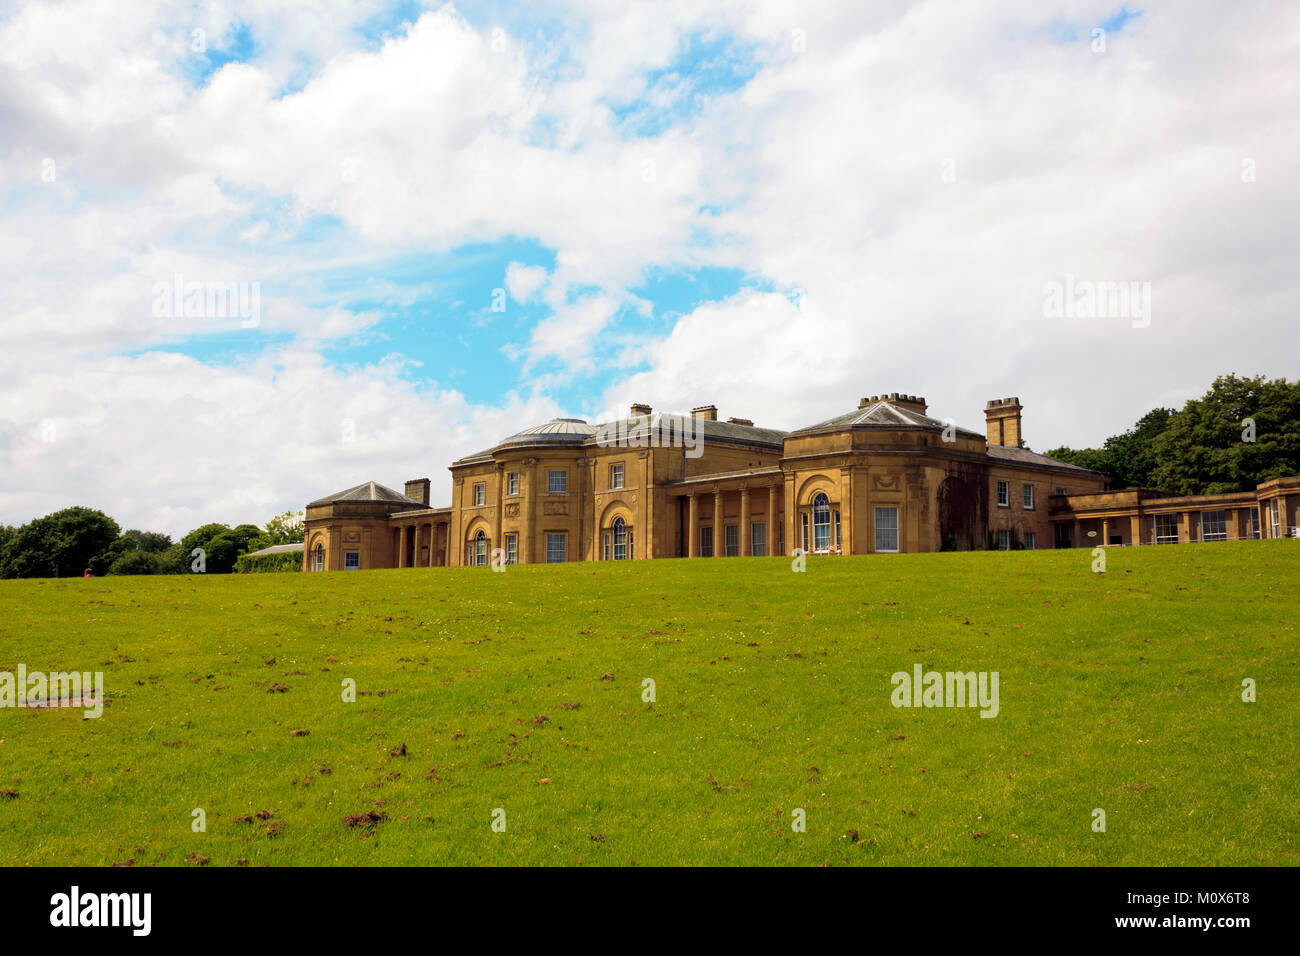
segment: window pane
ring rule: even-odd
[[[566,535],[562,533],[546,533],[546,559],[548,563],[563,563],[566,559]]]
[[[875,551],[894,552],[899,551],[898,536],[898,507],[875,507]]]
[[[548,471],[548,492],[553,493],[567,493],[567,471],[559,470]]]
[[[1157,544],[1176,543],[1178,539],[1177,515],[1171,514],[1161,514],[1155,516],[1155,535]]]
[[[713,536],[711,527],[701,527],[700,532],[701,537],[700,544],[700,556],[713,556]]]
[[[815,498],[813,504],[813,527],[814,551],[828,550],[830,542],[830,513],[829,502],[825,494],[818,494]]]
[[[1034,486],[1030,485],[1023,485],[1023,507],[1027,509],[1032,509],[1035,507],[1034,492]]]
[[[728,525],[724,527],[725,545],[725,556],[739,556],[739,527],[736,525]]]
[[[755,522],[751,524],[751,554],[755,556],[766,556],[766,522]]]

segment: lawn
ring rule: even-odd
[[[1264,541],[1109,550],[1107,574],[1093,574],[1089,550],[811,558],[802,574],[781,558],[718,559],[340,573],[0,581],[0,671],[103,671],[109,703],[98,720],[77,709],[0,709],[0,865],[471,864],[1296,865],[1300,816],[1297,786],[1300,542]],[[924,670],[999,672],[999,714],[990,720],[971,708],[894,708],[892,673]],[[1258,700],[1242,702],[1242,679],[1255,680]],[[356,702],[343,701],[344,680],[356,681]],[[1094,809],[1105,810],[1105,832],[1094,832]],[[203,809],[206,831],[193,831],[194,809]],[[807,831],[791,828],[802,809]]]

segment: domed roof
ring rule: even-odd
[[[584,420],[573,418],[555,418],[548,422],[525,429],[503,440],[498,446],[529,444],[580,444],[595,434],[596,429]]]

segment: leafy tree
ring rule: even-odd
[[[162,533],[146,531],[135,529],[129,529],[123,532],[122,537],[130,542],[132,546],[131,550],[152,554],[163,552],[172,545],[170,536]]]
[[[182,538],[180,544],[186,555],[190,555],[194,548],[206,547],[207,542],[219,534],[233,530],[228,525],[217,523],[209,523],[192,530]]]
[[[125,546],[119,544],[120,528],[115,521],[100,511],[84,507],[72,507],[39,518],[15,530],[9,535],[0,559],[0,578],[25,577],[80,576],[87,567],[97,574],[104,573]]]
[[[1104,449],[1073,449],[1063,446],[1045,452],[1047,457],[1111,475],[1113,471],[1109,454]]]
[[[1157,462],[1154,449],[1155,440],[1164,430],[1175,413],[1173,409],[1161,407],[1149,412],[1137,421],[1135,426],[1122,434],[1107,439],[1103,447],[1108,466],[1107,471],[1112,477],[1115,487],[1128,488],[1139,488],[1150,487]]]
[[[234,568],[237,557],[247,549],[250,542],[258,541],[262,536],[262,531],[256,525],[242,524],[232,528],[224,524],[209,523],[186,534],[180,544],[179,555],[168,554],[169,570],[179,556],[181,563],[180,571],[189,572],[192,568],[193,549],[202,548],[205,553],[205,569],[207,573],[230,573]]]
[[[1300,382],[1291,383],[1284,379],[1267,380],[1262,376],[1247,378],[1230,375],[1216,378],[1210,390],[1200,399],[1191,400],[1173,417],[1152,444],[1156,462],[1151,478],[1156,486],[1173,494],[1210,494],[1253,489],[1256,484],[1273,478],[1300,473]]]
[[[289,510],[268,520],[263,537],[267,546],[304,542],[304,512]]]

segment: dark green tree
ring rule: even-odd
[[[17,529],[9,536],[0,559],[0,577],[10,578],[23,577],[81,576],[88,567],[95,575],[104,573],[125,547],[119,543],[120,528],[115,521],[101,511],[79,506],[65,509],[37,519]]]
[[[123,532],[122,537],[130,542],[133,550],[151,554],[163,552],[172,545],[170,536],[162,533],[146,531],[135,529],[129,529]]]
[[[1284,379],[1267,380],[1262,376],[1248,378],[1229,375],[1216,378],[1210,390],[1202,398],[1191,400],[1172,418],[1153,443],[1152,452],[1157,463],[1152,470],[1152,484],[1173,494],[1210,494],[1253,489],[1256,484],[1273,478],[1300,473],[1300,382],[1291,383]]]

